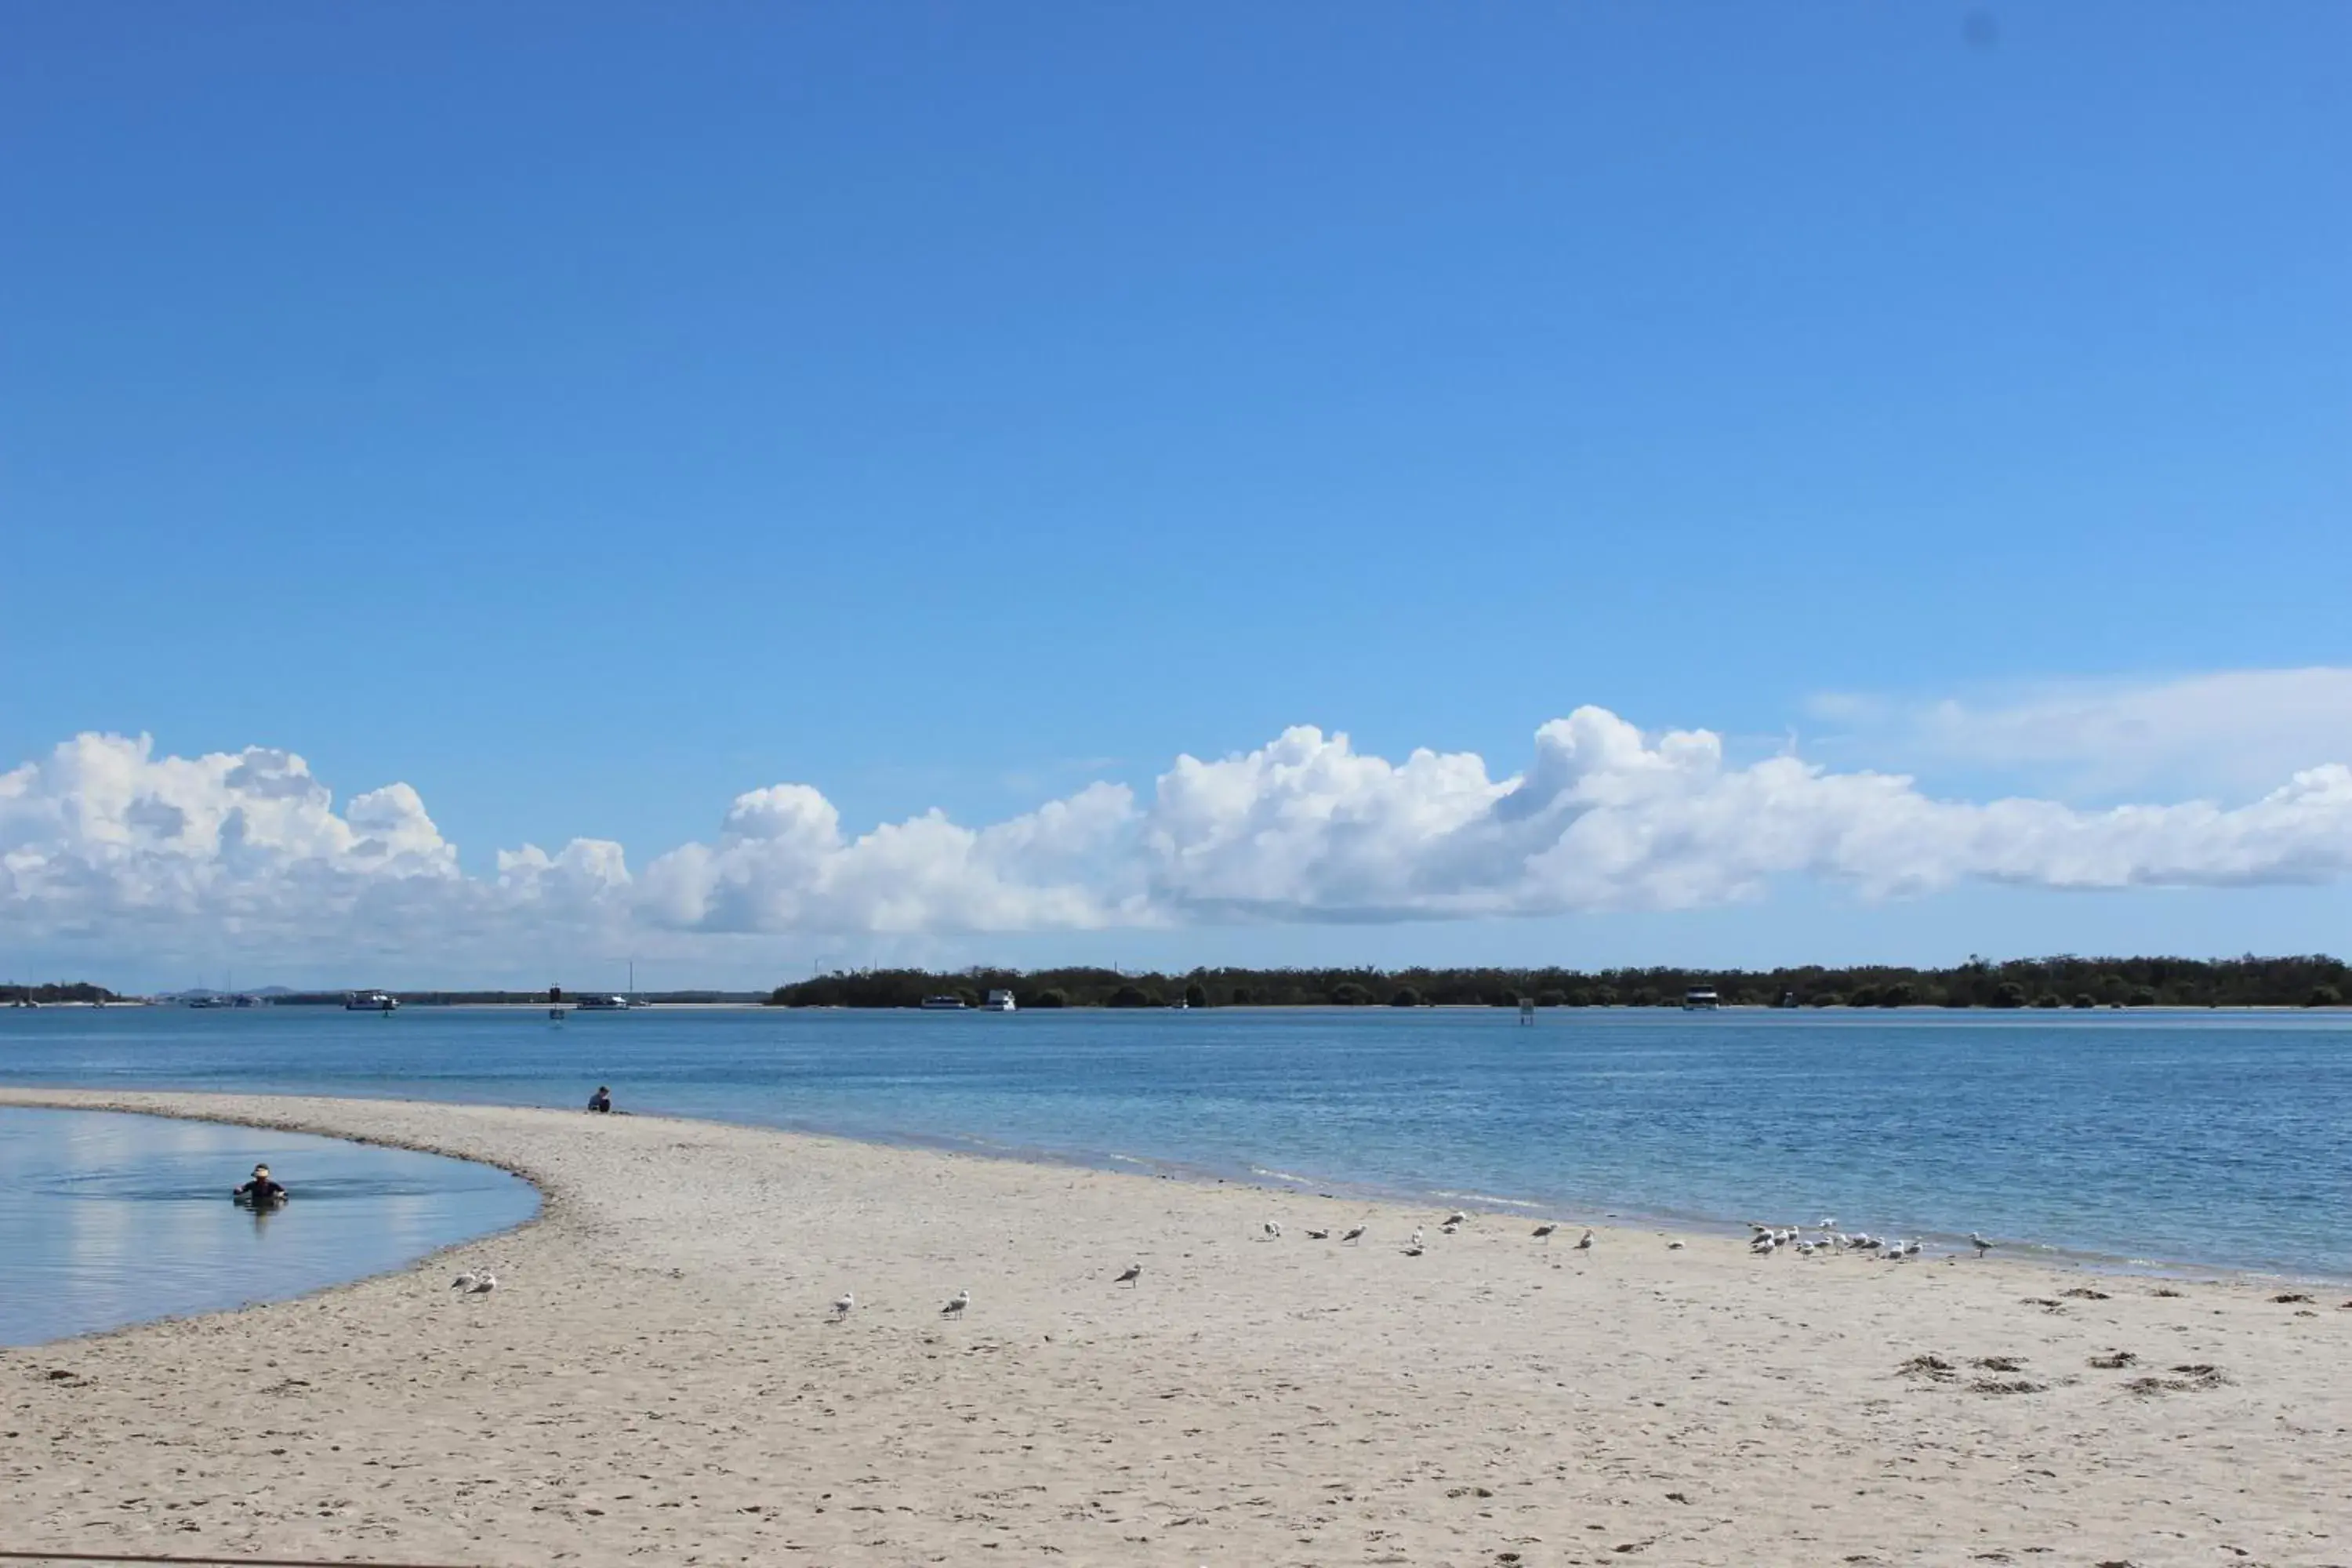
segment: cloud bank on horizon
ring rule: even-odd
[[[2314,764],[2235,805],[2200,800],[2081,809],[2043,798],[1937,799],[1903,773],[1832,769],[1789,753],[1738,765],[1708,731],[1643,731],[1605,709],[1584,707],[1539,727],[1525,770],[1496,779],[1477,754],[1416,751],[1399,763],[1358,752],[1345,735],[1294,727],[1256,750],[1209,762],[1181,754],[1145,793],[1103,782],[989,826],[967,827],[937,812],[851,834],[818,789],[787,782],[737,795],[711,840],[677,846],[634,867],[621,844],[593,839],[499,851],[490,874],[467,874],[412,786],[393,783],[342,805],[296,753],[259,747],[193,758],[157,754],[150,738],[84,733],[0,776],[0,933],[53,944],[91,938],[116,948],[169,944],[200,925],[295,951],[460,952],[553,931],[607,939],[1062,931],[1263,922],[1403,921],[1704,907],[1763,897],[1775,878],[1818,878],[1872,898],[1918,897],[1971,879],[2053,889],[2313,884],[2352,873],[2352,766]]]

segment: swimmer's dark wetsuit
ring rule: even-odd
[[[234,1201],[260,1205],[272,1205],[285,1201],[289,1194],[285,1187],[273,1180],[255,1179],[235,1189],[233,1195]]]

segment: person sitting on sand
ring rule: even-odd
[[[592,1112],[600,1113],[609,1113],[612,1110],[612,1101],[609,1088],[605,1086],[599,1086],[588,1101],[587,1110]]]
[[[254,1169],[251,1180],[233,1190],[233,1199],[237,1202],[264,1206],[282,1203],[289,1195],[288,1190],[273,1179],[267,1164],[257,1164]]]

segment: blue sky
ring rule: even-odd
[[[1347,733],[1360,755],[1477,752],[1497,782],[1530,765],[1538,726],[1595,704],[1647,731],[1710,730],[1735,767],[1789,750],[1831,771],[1899,769],[1938,800],[2244,805],[2306,766],[2352,761],[2352,687],[2284,702],[2266,672],[2340,670],[2352,477],[2352,114],[2342,89],[2352,17],[2340,5],[1253,6],[606,6],[12,7],[0,56],[0,521],[11,587],[0,622],[0,771],[87,732],[152,737],[154,758],[287,749],[342,801],[395,780],[414,787],[438,838],[398,873],[489,879],[501,848],[614,840],[638,888],[654,856],[719,837],[736,795],[786,782],[821,790],[848,837],[934,809],[979,828],[1108,779],[1149,796],[1174,757],[1249,754],[1297,724]],[[2284,858],[2090,878],[2015,868],[1979,845],[1925,889],[1799,857],[1715,890],[1418,903],[1425,865],[1372,900],[1221,882],[1129,919],[966,905],[936,919],[772,900],[730,924],[705,902],[515,943],[513,963],[644,946],[732,979],[826,958],[1774,960],[2123,946],[2342,948],[2347,900],[2326,825]],[[0,931],[25,963],[101,963],[159,983],[234,948],[292,973],[337,965],[263,920],[222,939],[212,870],[163,878],[187,897],[58,894],[105,858],[28,806],[0,847],[46,858]],[[2052,697],[2126,705],[2177,744],[2001,743]],[[501,965],[353,925],[394,969]],[[195,828],[148,854],[218,856]],[[2221,702],[2175,695],[2238,673]]]

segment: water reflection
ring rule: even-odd
[[[399,1267],[446,1245],[519,1223],[536,1211],[536,1192],[505,1172],[457,1160],[287,1133],[122,1114],[0,1109],[0,1343],[29,1343],[163,1316],[207,1311],[291,1296]],[[268,1164],[293,1195],[283,1205],[257,1206],[231,1202],[230,1194],[257,1164]]]

